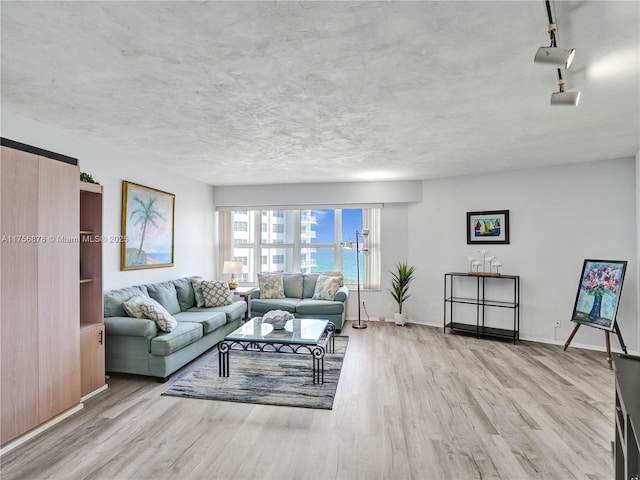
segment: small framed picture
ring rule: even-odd
[[[509,210],[496,210],[491,211],[467,212],[467,244],[509,244]]]

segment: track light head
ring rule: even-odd
[[[580,95],[580,91],[574,92],[565,92],[565,84],[564,80],[561,75],[559,68],[558,71],[558,86],[559,92],[553,92],[551,97],[550,104],[553,106],[577,106],[579,101]]]
[[[564,69],[569,69],[575,55],[575,48],[568,49],[550,46],[552,47],[539,47],[539,48],[534,58],[534,63],[544,63],[556,65],[564,65]]]
[[[561,91],[559,92],[553,92],[551,96],[550,104],[553,106],[577,106],[579,101],[580,95],[580,91],[572,92],[567,92]]]

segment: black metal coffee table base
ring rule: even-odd
[[[276,342],[270,342],[251,340],[224,340],[218,344],[219,362],[219,376],[224,377],[229,377],[229,354],[231,350],[241,350],[255,352],[273,352],[289,354],[303,354],[312,356],[312,372],[314,384],[324,384],[324,359],[325,353],[334,353],[334,336],[336,328],[332,322],[328,322],[324,335],[324,342],[316,344],[305,344],[280,340]]]

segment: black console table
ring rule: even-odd
[[[512,275],[501,275],[497,276],[467,273],[452,272],[444,274],[444,333],[447,329],[474,334],[478,337],[485,336],[511,338],[515,345],[519,337],[519,310],[520,288],[520,277]],[[485,316],[488,308],[505,308],[513,310],[513,325],[512,329],[504,328],[498,328],[485,326]],[[485,291],[487,284],[495,282],[512,282],[513,290],[512,298],[507,301],[492,300],[485,297]],[[454,304],[462,304],[475,305],[476,309],[475,323],[454,321]],[[455,284],[462,276],[475,280],[475,295],[463,297],[455,295]]]
[[[616,373],[615,390],[616,409],[614,450],[615,462],[615,480],[638,480],[640,472],[640,357],[618,354],[614,354],[614,361]]]

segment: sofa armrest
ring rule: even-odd
[[[146,319],[141,319],[129,317],[104,317],[105,329],[107,335],[124,336],[131,336],[153,338],[157,336],[158,332],[155,321]]]
[[[253,299],[259,299],[260,297],[260,290],[255,290],[257,291],[252,292],[250,296],[252,300]]]
[[[338,289],[334,298],[335,302],[336,301],[346,302],[347,298],[348,298],[349,292],[348,288],[345,286],[343,286]]]

